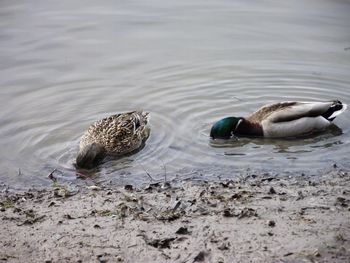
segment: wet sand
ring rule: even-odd
[[[73,190],[56,182],[51,189],[20,192],[2,191],[0,198],[0,217],[2,228],[0,234],[0,261],[7,262],[217,262],[350,262],[350,174],[337,168],[328,174],[311,176],[281,177],[260,174],[244,176],[231,181],[219,182],[193,181],[184,183],[180,186],[169,183],[154,183],[139,189],[129,185],[124,187],[100,186],[80,187]]]

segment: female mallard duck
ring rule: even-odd
[[[80,148],[76,160],[76,165],[81,168],[90,169],[98,165],[107,155],[116,156],[121,156],[141,149],[148,138],[150,133],[150,129],[147,125],[148,119],[148,113],[140,111],[129,112],[113,115],[93,123],[83,135],[80,141]]]
[[[210,138],[228,139],[235,135],[261,136],[266,137],[293,137],[308,134],[314,132],[321,131],[328,127],[338,114],[340,114],[347,109],[347,105],[338,101],[320,102],[281,102],[265,106],[261,108],[247,118],[237,117],[228,117],[220,120],[211,127]]]

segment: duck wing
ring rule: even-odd
[[[339,101],[330,101],[326,102],[284,102],[268,105],[260,109],[256,112],[251,115],[248,119],[257,121],[261,122],[267,120],[270,122],[278,123],[279,122],[287,122],[295,120],[306,117],[311,117],[315,118],[320,116],[324,118],[329,121],[332,121],[335,117],[343,112],[347,108],[347,104],[343,104]]]
[[[262,107],[245,119],[253,123],[260,123],[268,118],[273,114],[284,110],[298,103],[296,102],[280,102],[278,103],[277,103],[266,105]]]
[[[148,113],[143,112],[139,111],[132,111],[134,112],[129,112],[121,114],[113,115],[108,118],[111,120],[107,120],[108,125],[110,132],[112,136],[120,139],[124,139],[126,137],[135,136],[133,135],[138,134],[141,129],[147,124],[148,120]]]
[[[90,126],[83,136],[80,143],[80,147],[90,144],[94,142],[100,144],[105,147],[107,152],[115,152],[117,153],[125,151],[131,151],[128,149],[137,148],[144,138],[144,133],[145,127],[148,121],[148,113],[140,111],[133,111],[124,113],[112,115],[101,120],[97,121]]]
[[[346,105],[344,105],[339,101],[329,101],[327,102],[295,102],[289,106],[274,112],[268,117],[269,121],[274,122],[286,122],[295,120],[306,117],[316,118],[317,117],[322,117],[331,122],[335,117],[341,113],[346,109]]]

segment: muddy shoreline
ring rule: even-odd
[[[141,188],[136,188],[130,185],[124,187],[96,186],[80,187],[73,190],[56,182],[51,189],[14,192],[3,190],[0,196],[0,217],[2,228],[0,235],[0,261],[7,262],[218,262],[350,262],[350,172],[334,169],[334,171],[322,175],[310,176],[282,177],[257,174],[233,180],[220,182],[192,181],[177,185],[169,183],[154,183]]]

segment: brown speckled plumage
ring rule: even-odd
[[[83,135],[80,142],[80,150],[90,144],[95,143],[102,145],[107,155],[123,155],[131,152],[139,148],[148,137],[150,132],[148,127],[146,126],[148,121],[148,113],[140,111],[135,111],[113,115],[93,123]]]
[[[248,117],[246,118],[249,122],[254,123],[260,123],[264,120],[268,118],[272,113],[275,113],[281,110],[285,110],[290,107],[297,104],[297,102],[279,102],[281,103],[277,103],[264,106],[258,110]]]

